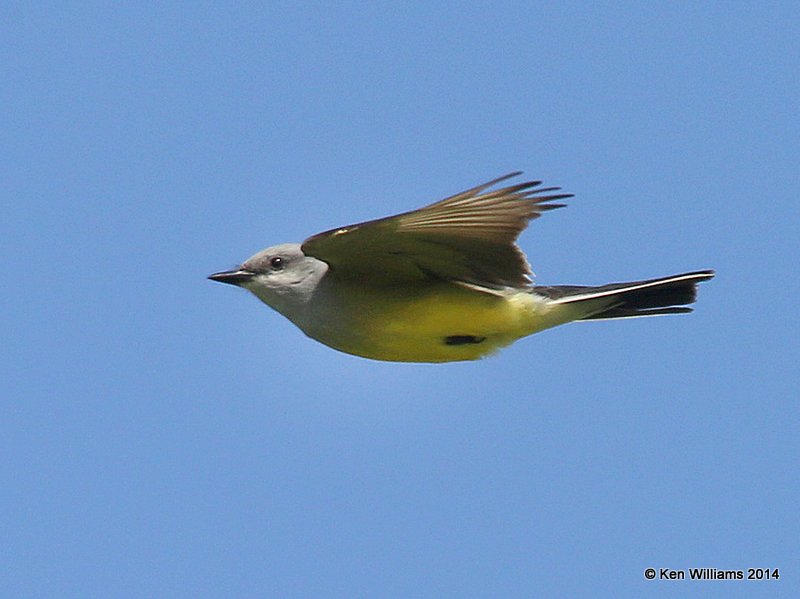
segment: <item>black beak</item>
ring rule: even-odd
[[[223,283],[239,286],[248,281],[251,280],[255,273],[244,269],[236,269],[238,270],[225,271],[212,274],[208,276],[210,280]]]

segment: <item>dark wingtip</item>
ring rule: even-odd
[[[502,176],[496,178],[479,186],[485,188],[491,187],[499,183],[518,176],[522,175],[524,171],[514,171],[509,173]]]

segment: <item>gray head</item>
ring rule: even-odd
[[[300,244],[281,244],[261,251],[249,258],[237,269],[212,274],[208,278],[215,281],[236,285],[247,289],[272,308],[290,317],[311,299],[314,291],[329,268],[326,263],[303,254]]]

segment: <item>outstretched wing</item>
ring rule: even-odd
[[[392,284],[429,279],[453,280],[491,288],[524,286],[529,284],[530,268],[524,255],[514,242],[530,220],[539,217],[543,212],[564,206],[553,202],[573,195],[556,193],[559,187],[539,188],[541,181],[529,181],[489,191],[496,184],[521,174],[514,172],[417,210],[332,230],[312,236],[302,244],[302,252],[330,264],[332,276],[348,278],[367,278],[374,284]]]

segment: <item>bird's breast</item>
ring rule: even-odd
[[[346,283],[322,287],[310,303],[302,321],[295,321],[307,335],[340,351],[379,360],[419,362],[441,362],[478,359],[520,338],[546,327],[548,305],[545,300],[524,290],[511,290],[501,293],[490,293],[445,282],[436,282],[423,285],[408,285],[393,287],[377,287]]]

